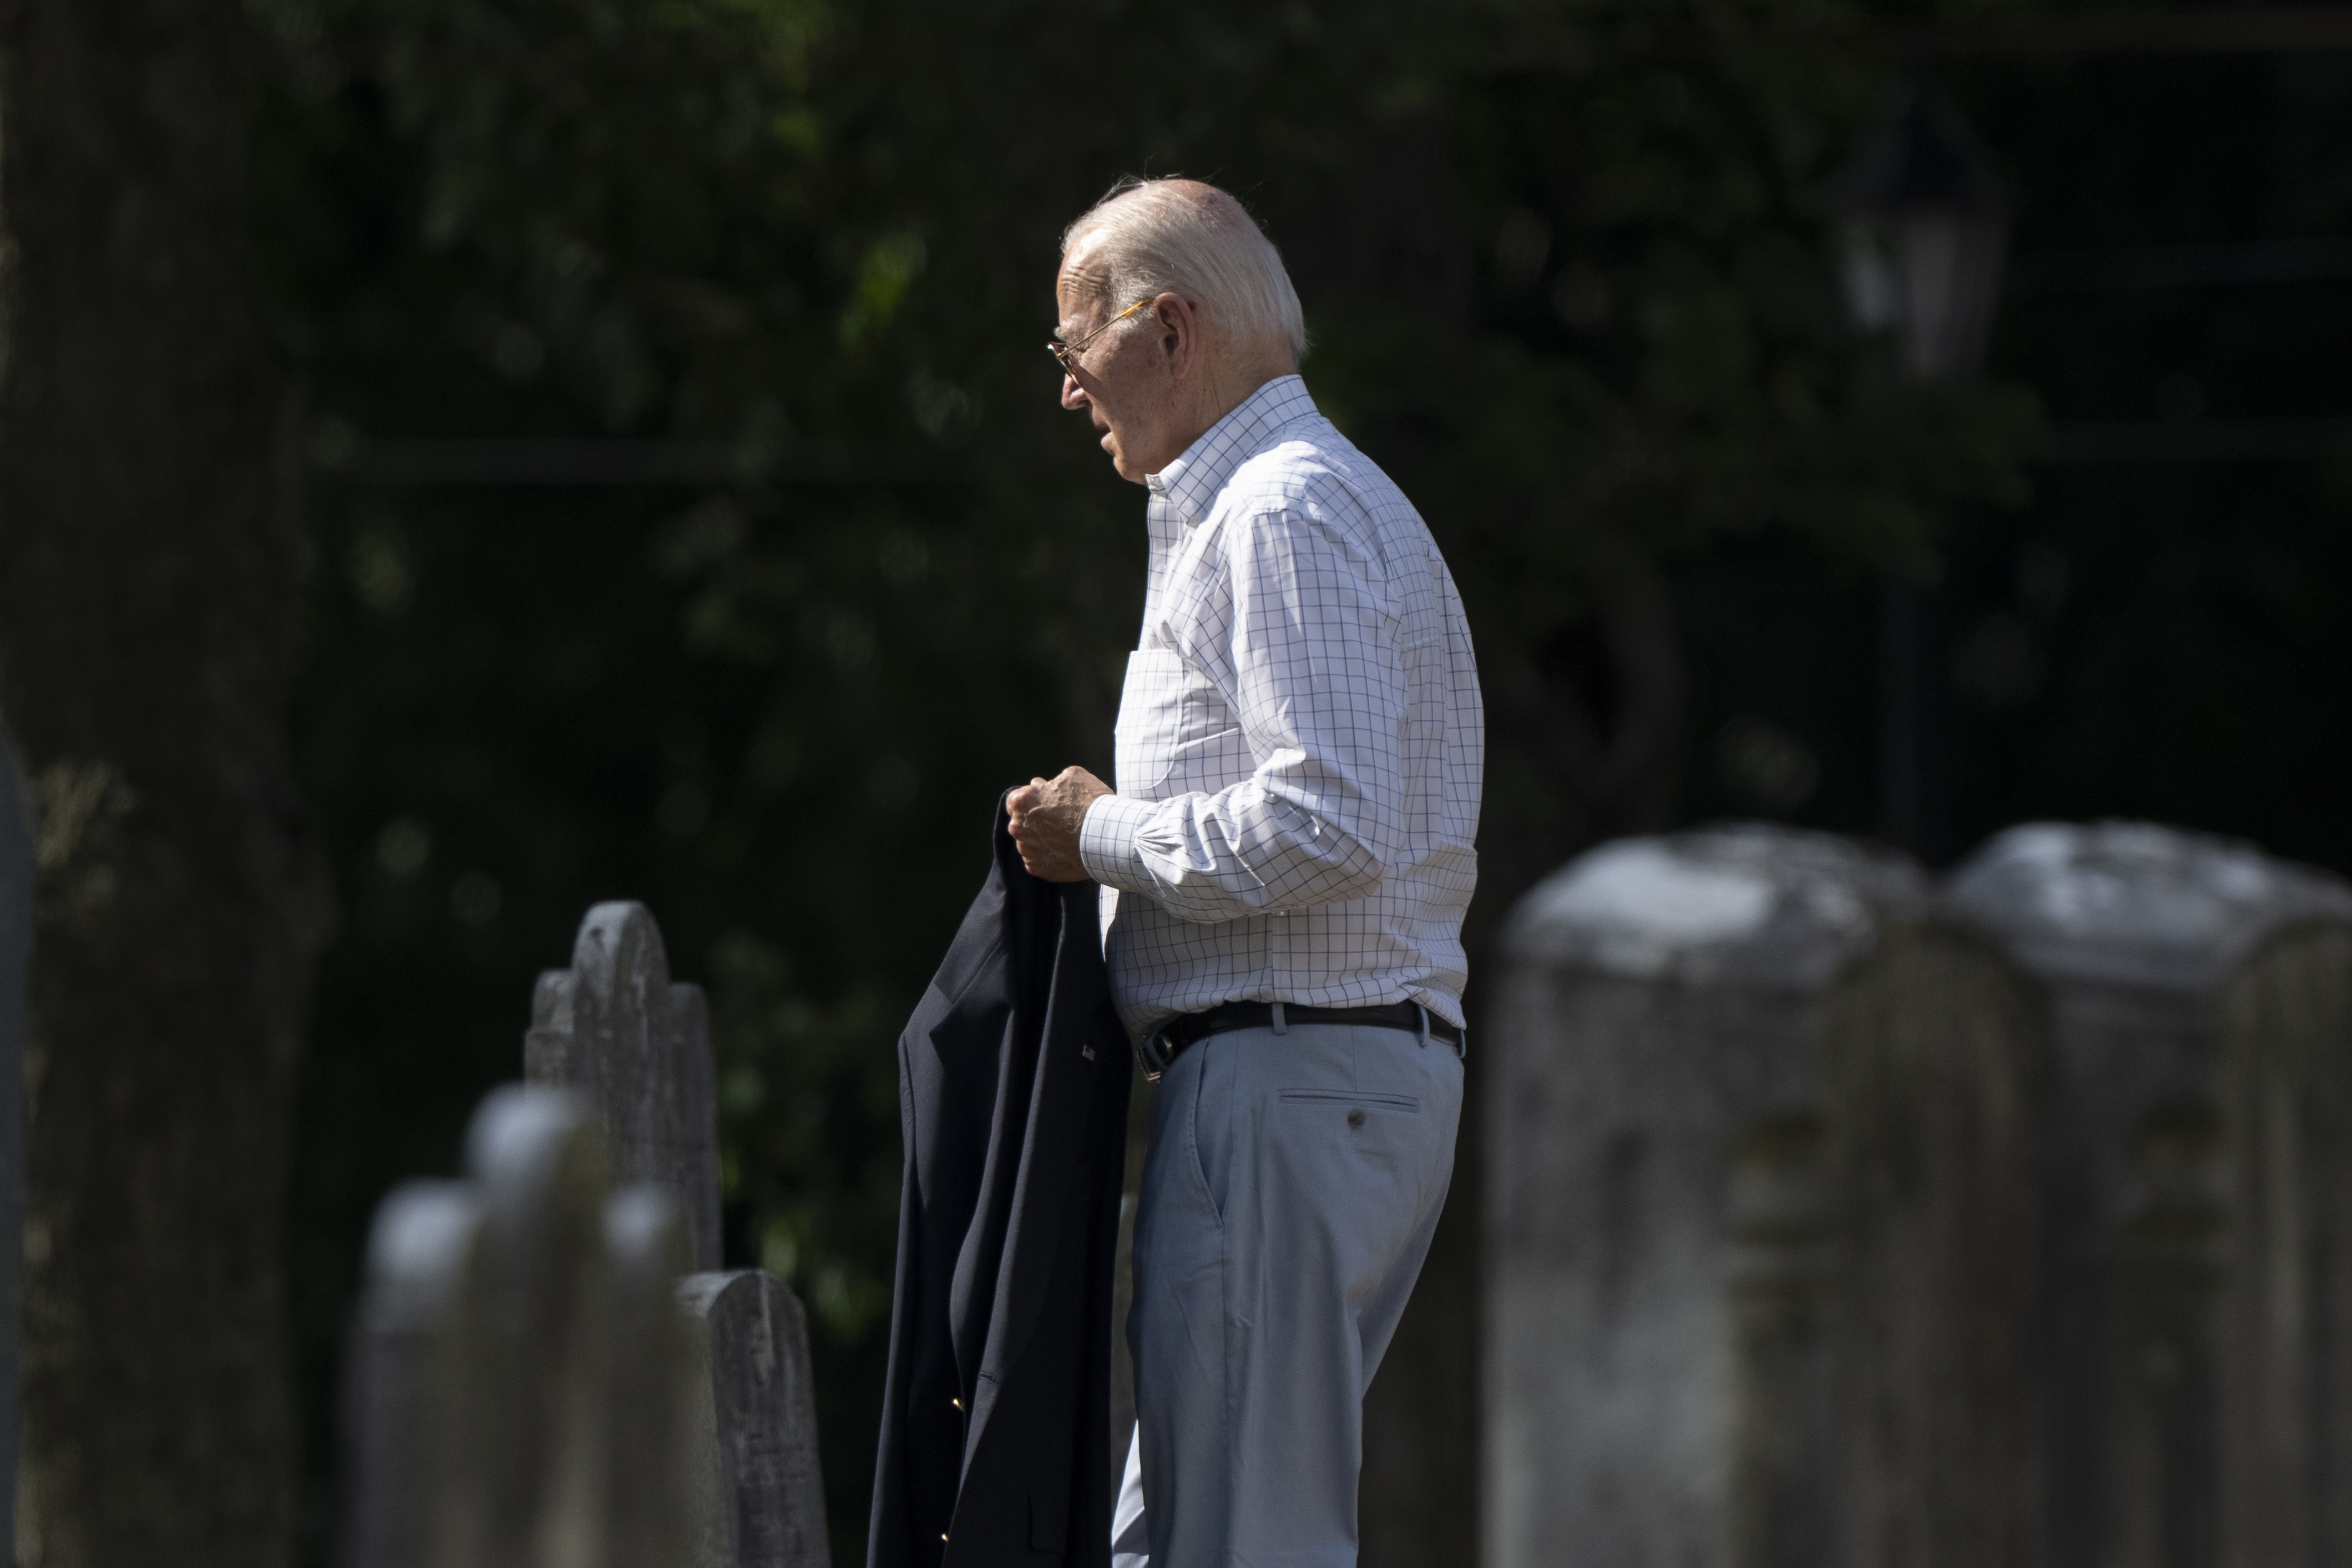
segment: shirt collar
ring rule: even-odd
[[[1258,388],[1159,472],[1147,477],[1147,484],[1187,526],[1204,519],[1235,469],[1247,458],[1265,449],[1281,428],[1318,410],[1301,377],[1295,374],[1273,379]]]

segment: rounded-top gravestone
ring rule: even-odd
[[[1579,1562],[1754,1567],[2016,1563],[2029,1525],[2032,1452],[2023,1345],[2003,1327],[2026,1321],[2034,1213],[2032,1163],[2038,1019],[2033,992],[1986,942],[1938,914],[1924,877],[1901,858],[1820,834],[1742,825],[1604,844],[1531,891],[1513,913],[1487,1075],[1486,1561],[1494,1568]]]
[[[2048,1224],[2042,1323],[2050,1558],[2053,1562],[2254,1563],[2298,1567],[2352,1561],[2352,886],[2236,842],[2145,823],[2032,824],[1999,835],[1953,875],[1948,899],[2047,984],[2053,1005],[2053,1081],[2044,1161]]]

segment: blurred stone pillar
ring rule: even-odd
[[[1948,896],[2046,981],[2053,999],[2054,1084],[2045,1149],[2045,1367],[2050,1561],[2112,1568],[2284,1567],[2352,1562],[2352,888],[2329,876],[2270,859],[2242,845],[2145,825],[2025,826],[1999,836],[1954,875]]]
[[[467,1133],[467,1181],[406,1183],[378,1208],[345,1385],[347,1511],[341,1560],[345,1568],[675,1568],[696,1563],[688,1512],[694,1446],[682,1420],[692,1398],[686,1330],[674,1296],[692,1243],[674,1199],[652,1184],[609,1190],[606,1154],[590,1106],[569,1091],[507,1086],[485,1100]]]
[[[1515,912],[1488,1060],[1483,1558],[1491,1568],[1579,1563],[1720,1568],[2035,1563],[2036,1463],[2026,1351],[2032,1290],[2039,1007],[2032,990],[1985,942],[1939,916],[1910,863],[1820,835],[1743,826],[1612,843],[1587,854],[1534,890]]]

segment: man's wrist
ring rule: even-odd
[[[1125,891],[1150,895],[1156,887],[1141,862],[1136,847],[1139,831],[1155,809],[1152,805],[1108,793],[1090,803],[1079,828],[1079,857],[1087,875],[1099,883]]]

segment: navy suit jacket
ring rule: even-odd
[[[1024,869],[999,802],[992,871],[898,1045],[905,1162],[890,1343],[868,1554],[869,1568],[1108,1568],[1112,1494],[1107,1462],[1112,1286],[1131,1069],[1129,1041],[1110,1003],[1093,883],[1045,884]]]

